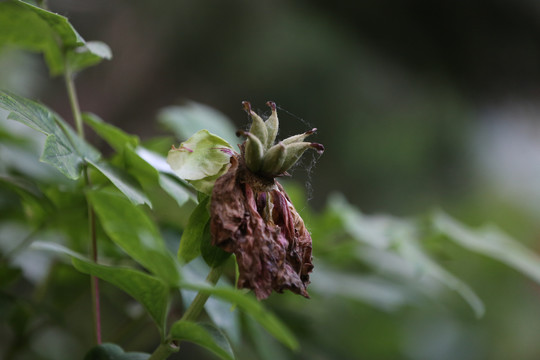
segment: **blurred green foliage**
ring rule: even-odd
[[[56,80],[45,80],[46,71],[35,57],[13,49],[17,34],[7,11],[0,12],[1,65],[0,84],[10,91],[51,104],[58,114],[40,104],[3,92],[4,109],[9,96],[24,109],[30,107],[54,120],[51,134],[66,135],[66,141],[50,140],[0,113],[0,346],[6,359],[79,359],[93,346],[88,279],[54,253],[38,251],[34,243],[60,244],[77,253],[88,254],[86,200],[80,182],[68,179],[50,165],[38,161],[44,149],[54,155],[50,145],[62,144],[73,153],[76,160],[51,164],[76,179],[81,153],[89,161],[92,181],[109,192],[97,193],[119,201],[130,215],[148,218],[162,245],[157,245],[154,262],[136,250],[122,245],[106,222],[125,213],[111,214],[102,197],[89,195],[102,209],[98,231],[101,255],[116,266],[145,267],[161,279],[174,276],[166,271],[169,254],[175,254],[197,200],[184,183],[170,176],[161,158],[172,144],[184,139],[204,127],[233,142],[232,129],[244,126],[244,121],[229,123],[226,116],[196,102],[177,107],[178,97],[198,99],[238,118],[240,101],[247,99],[259,105],[270,98],[319,128],[318,140],[329,149],[310,172],[297,167],[294,180],[311,184],[307,202],[305,188],[290,180],[285,186],[313,235],[315,263],[309,301],[287,294],[272,296],[265,304],[285,322],[300,342],[300,351],[293,353],[277,342],[252,318],[216,298],[207,304],[205,318],[222,329],[239,359],[538,359],[540,350],[536,337],[540,329],[535,315],[539,314],[539,256],[494,227],[474,231],[440,211],[425,210],[438,204],[469,224],[477,225],[491,219],[536,249],[538,214],[501,195],[495,187],[475,177],[469,138],[475,127],[471,122],[478,109],[460,88],[434,66],[424,73],[412,71],[365,40],[369,33],[354,32],[351,23],[325,13],[322,7],[301,2],[246,4],[238,0],[225,4],[213,1],[115,4],[100,2],[84,5],[51,1],[50,7],[70,13],[70,19],[89,35],[109,42],[117,54],[115,60],[78,75],[83,106],[105,117],[107,123],[90,114],[84,119],[94,132],[88,138],[103,155],[99,159],[80,149],[74,134],[58,115],[68,113],[64,90]],[[158,331],[149,330],[153,320],[163,321],[162,295],[148,301],[143,287],[127,288],[102,282],[103,337],[129,351],[153,351],[159,341]],[[83,40],[67,22],[47,22],[47,16],[31,18],[44,26],[59,26],[79,40],[66,42],[68,52],[85,45],[84,55],[71,64],[79,69],[109,55]],[[47,31],[40,32],[39,46],[22,46],[44,53],[52,74],[63,71]],[[187,287],[174,297],[168,317],[177,320],[196,289]],[[282,137],[311,128],[293,114],[282,116]],[[178,358],[213,358],[209,353],[184,343]],[[198,257],[182,271],[204,277],[209,267]],[[119,274],[77,259],[77,270]],[[423,215],[403,218],[365,215],[374,211]],[[227,269],[223,287],[234,283],[234,269]],[[28,6],[13,2],[2,2],[2,7]],[[167,128],[159,129],[150,119],[156,119]],[[209,348],[220,341],[207,339]],[[377,9],[372,3],[363,10]]]

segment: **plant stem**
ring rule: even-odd
[[[66,60],[64,77],[73,116],[77,132],[80,139],[84,140],[85,136],[81,112],[77,95],[74,82],[74,76]],[[97,277],[91,276],[92,313],[93,313],[95,336],[95,340],[97,344],[101,344],[101,324],[99,286],[99,282]],[[87,207],[91,253],[91,257],[97,264],[98,256],[98,250],[96,232],[96,223],[94,211],[89,202],[87,200]],[[83,175],[86,188],[88,188],[91,184],[87,169],[86,163],[83,168]]]
[[[203,309],[205,304],[209,297],[208,293],[199,292],[179,321],[195,321]],[[148,360],[164,360],[173,353],[179,351],[179,347],[175,340],[169,338],[162,343],[161,343]],[[221,276],[223,270],[223,266],[216,267],[212,267],[206,279],[208,283],[215,285]]]
[[[168,342],[161,343],[148,360],[162,360],[166,359],[172,354],[179,351],[179,348],[177,344],[171,341],[166,341]]]
[[[71,108],[75,123],[76,128],[78,135],[81,139],[85,138],[84,130],[83,126],[82,119],[78,98],[76,93],[74,81],[74,77],[72,73],[69,68],[69,66],[66,62],[65,81],[68,94]]]
[[[194,299],[180,320],[191,321],[196,320],[202,311],[206,302],[209,298],[209,294],[205,293],[199,292]],[[223,265],[218,267],[212,267],[206,279],[206,281],[214,285],[215,285],[221,276],[223,269]]]

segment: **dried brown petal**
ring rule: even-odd
[[[232,156],[230,170],[216,181],[212,195],[211,208],[211,231],[214,245],[220,246],[226,251],[235,253],[240,273],[238,284],[239,288],[248,288],[253,290],[259,300],[268,297],[273,290],[279,292],[288,289],[309,298],[306,287],[309,282],[309,274],[313,267],[311,263],[311,238],[304,224],[281,185],[273,179],[260,178],[247,169],[242,158]]]

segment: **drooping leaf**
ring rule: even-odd
[[[88,351],[83,360],[145,360],[149,359],[151,355],[146,353],[138,352],[126,352],[119,346],[115,344],[109,343],[104,343],[94,347]]]
[[[104,162],[96,162],[89,160],[86,161],[106,177],[135,205],[143,204],[147,204],[152,208],[152,204],[146,195],[132,179],[128,178],[127,174],[123,174],[120,170]]]
[[[71,179],[77,179],[80,175],[81,167],[85,158],[96,162],[101,155],[95,149],[78,137],[70,127],[55,113],[44,106],[31,100],[23,98],[7,92],[2,91],[0,94],[0,108],[9,111],[8,119],[15,120],[24,124],[35,130],[41,132],[47,136],[43,153],[40,160],[55,167],[66,176]]]
[[[433,219],[436,229],[449,238],[463,247],[480,254],[494,258],[521,272],[540,284],[540,257],[530,250],[495,227],[486,227],[477,231],[471,230],[446,214],[442,212],[436,212]]]
[[[137,136],[131,135],[126,133],[117,127],[109,124],[105,122],[98,116],[94,114],[90,113],[83,113],[82,117],[85,122],[102,138],[106,140],[109,145],[115,149],[118,153],[122,152],[125,146],[128,145],[135,147],[139,144],[139,140]]]
[[[162,109],[158,115],[158,120],[162,123],[169,129],[175,132],[179,139],[187,139],[199,130],[205,129],[212,133],[217,135],[233,145],[238,143],[238,139],[235,135],[236,128],[226,116],[212,108],[204,105],[193,102],[190,102],[183,106],[172,106]]]
[[[192,342],[209,350],[218,355],[221,359],[232,360],[235,358],[228,340],[220,330],[210,324],[190,322],[191,321],[177,321],[171,326],[170,335],[175,340]]]
[[[106,46],[93,43],[86,43],[65,17],[21,1],[13,0],[0,2],[0,45],[10,45],[29,50],[43,53],[51,74],[55,76],[64,72],[66,62],[64,57],[66,53],[69,63],[73,65],[72,70],[78,70],[97,63],[102,59],[111,57],[110,52],[106,50]]]
[[[201,243],[205,227],[209,223],[210,215],[208,210],[209,196],[201,200],[190,216],[188,223],[182,235],[177,255],[180,261],[184,263],[188,263],[201,254]]]
[[[131,268],[107,266],[98,264],[91,261],[83,256],[64,247],[58,244],[37,241],[32,244],[32,249],[51,251],[70,256],[74,267],[81,272],[93,275],[110,283],[116,286],[130,295],[142,304],[156,323],[162,335],[164,334],[165,322],[168,307],[169,295],[169,287],[160,279]]]
[[[172,286],[176,286],[180,277],[179,267],[175,260],[167,249],[161,236],[153,221],[148,217],[142,208],[135,205],[119,193],[108,190],[97,190],[88,192],[88,198],[100,221],[107,235],[130,256],[153,273],[158,276]]]

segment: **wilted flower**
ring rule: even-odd
[[[278,129],[278,121],[275,104],[270,102],[268,104],[272,109],[272,115],[265,121],[250,109],[249,103],[244,102],[244,106],[252,118],[253,123],[249,132],[238,132],[248,138],[241,146],[241,154],[231,156],[229,170],[216,180],[212,193],[211,206],[211,229],[213,244],[235,254],[240,272],[238,287],[252,289],[259,300],[268,297],[273,290],[280,292],[287,289],[309,298],[306,287],[309,282],[309,274],[312,270],[312,241],[303,221],[295,209],[286,193],[275,177],[285,174],[287,170],[295,164],[305,150],[312,148],[321,153],[324,149],[322,145],[302,141],[309,135],[314,133],[316,129],[300,135],[294,136],[274,144]]]
[[[279,126],[275,103],[268,102],[272,112],[266,122],[252,110],[248,102],[244,102],[244,107],[253,120],[249,132],[239,131],[247,139],[240,146],[241,154],[235,153],[226,141],[204,130],[199,131],[178,148],[172,147],[167,160],[177,175],[189,181],[197,190],[211,195],[210,224],[213,245],[235,254],[239,269],[238,287],[252,289],[259,300],[265,298],[274,290],[278,292],[288,289],[309,298],[306,287],[309,283],[309,274],[312,270],[312,240],[303,222],[283,188],[275,178],[285,175],[307,149],[313,149],[320,153],[324,151],[322,144],[305,142],[305,138],[314,133],[316,129],[275,142]]]

